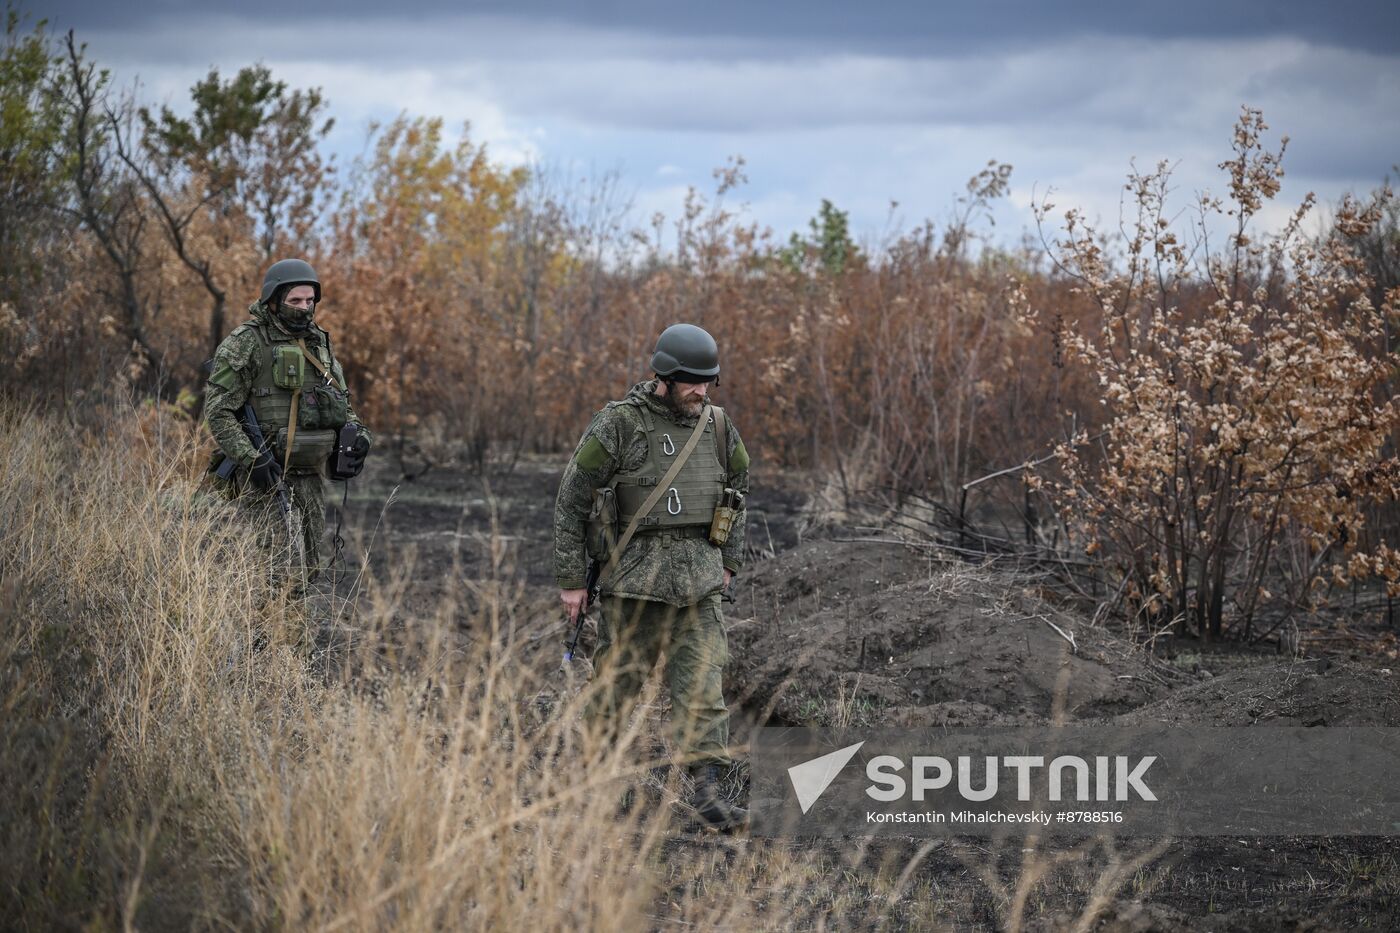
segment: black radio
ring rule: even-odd
[[[351,421],[339,429],[335,448],[329,460],[329,474],[331,480],[346,480],[356,477],[362,471],[368,449],[368,443],[361,443],[360,425]]]

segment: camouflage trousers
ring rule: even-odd
[[[322,567],[321,544],[325,531],[324,481],[319,474],[289,475],[285,478],[290,503],[298,514],[292,524],[294,529],[299,527],[301,540],[297,543],[304,553],[303,571],[305,584],[314,582]],[[288,569],[285,556],[288,552],[288,530],[275,492],[252,489],[247,489],[232,497],[244,518],[255,531],[259,543],[273,558],[273,575],[276,580]],[[228,492],[234,492],[231,483]]]
[[[728,658],[727,640],[720,608],[720,596],[716,594],[690,606],[678,607],[656,601],[608,597],[603,598],[598,644],[594,656],[594,678],[597,688],[585,713],[590,722],[611,729],[620,728],[626,707],[636,700],[651,670],[664,658],[664,676],[671,698],[671,735],[678,750],[691,764],[730,764],[727,751],[729,716],[722,690],[722,674]]]

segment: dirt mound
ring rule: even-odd
[[[1108,716],[1138,707],[1162,695],[1166,685],[1139,652],[1103,631],[1095,630],[1046,602],[1025,582],[992,566],[951,565],[934,560],[929,551],[903,545],[814,540],[756,567],[748,589],[739,599],[731,632],[731,663],[726,679],[738,702],[766,722],[819,725],[1020,725],[1047,721],[1060,706],[1070,720]]]
[[[1217,726],[1271,725],[1276,726],[1400,726],[1400,695],[1396,677],[1387,669],[1321,659],[1235,670],[1178,689],[1154,703],[1114,718],[1114,724],[1194,723]]]
[[[867,540],[808,540],[770,560],[756,561],[731,615],[731,661],[725,677],[734,701],[760,723],[822,726],[963,727],[1029,725],[1048,722],[1062,709],[1066,720],[1124,724],[1195,723],[1205,725],[1400,725],[1400,693],[1389,669],[1336,658],[1289,662],[1242,653],[1211,655],[1209,672],[1198,663],[1169,665],[1046,600],[1026,579],[994,566],[940,562],[929,549]]]

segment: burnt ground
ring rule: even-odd
[[[997,565],[948,560],[935,549],[877,530],[822,524],[795,481],[757,475],[749,512],[750,560],[727,610],[732,661],[725,675],[738,740],[755,724],[827,726],[975,726],[1040,724],[1054,719],[1105,724],[1400,726],[1400,697],[1392,657],[1371,649],[1317,648],[1296,659],[1265,650],[1182,644],[1152,655],[1106,628],[1090,626],[1088,616],[1045,583]],[[550,564],[552,511],[561,459],[529,459],[481,477],[459,468],[434,468],[411,482],[400,481],[396,462],[384,456],[353,486],[347,512],[348,564],[368,547],[375,577],[393,582],[403,626],[433,615],[450,593],[469,608],[476,594],[505,587],[564,635]],[[1393,837],[1269,837],[1252,839],[1196,838],[1173,841],[1130,878],[1094,929],[1118,930],[1400,929],[1400,869]],[[834,925],[943,927],[952,915],[958,928],[995,929],[1000,922],[985,872],[1013,884],[1022,857],[1018,846],[989,849],[987,840],[957,840],[927,848],[923,841],[810,845],[845,882],[813,878],[815,903],[829,900]],[[1060,846],[1064,867],[1041,888],[1027,928],[1070,928],[1096,878],[1110,868],[1109,852]],[[668,855],[690,865],[710,859],[723,875],[726,846],[779,844],[681,836],[671,842]],[[538,663],[557,665],[558,643],[542,638]],[[890,878],[917,856],[917,867],[891,897]]]

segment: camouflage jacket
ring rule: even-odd
[[[216,351],[205,393],[205,419],[221,451],[245,469],[251,466],[257,454],[238,418],[248,398],[263,358],[259,338],[246,324],[236,329],[222,341]],[[248,310],[252,319],[249,324],[283,330],[272,313],[255,302]],[[313,352],[324,344],[330,352],[327,333],[313,323],[304,339]],[[340,384],[345,385],[344,374],[338,361],[331,351],[331,370]],[[349,420],[358,423],[359,419],[350,406]]]
[[[584,587],[587,561],[584,542],[584,527],[590,510],[593,490],[608,484],[619,470],[636,470],[647,458],[648,441],[640,409],[634,404],[611,404],[594,416],[567,465],[557,495],[554,525],[554,575],[561,590]],[[724,548],[717,548],[704,539],[664,534],[639,534],[634,537],[603,590],[612,595],[665,602],[677,606],[692,605],[723,588],[723,569],[737,573],[742,565],[745,543],[745,514],[739,512]],[[655,380],[634,385],[627,397],[648,407],[658,418],[691,430],[697,419],[677,416],[654,392]],[[748,494],[749,456],[731,420],[728,429],[728,453],[731,487]],[[579,461],[586,445],[590,449],[583,466]]]

